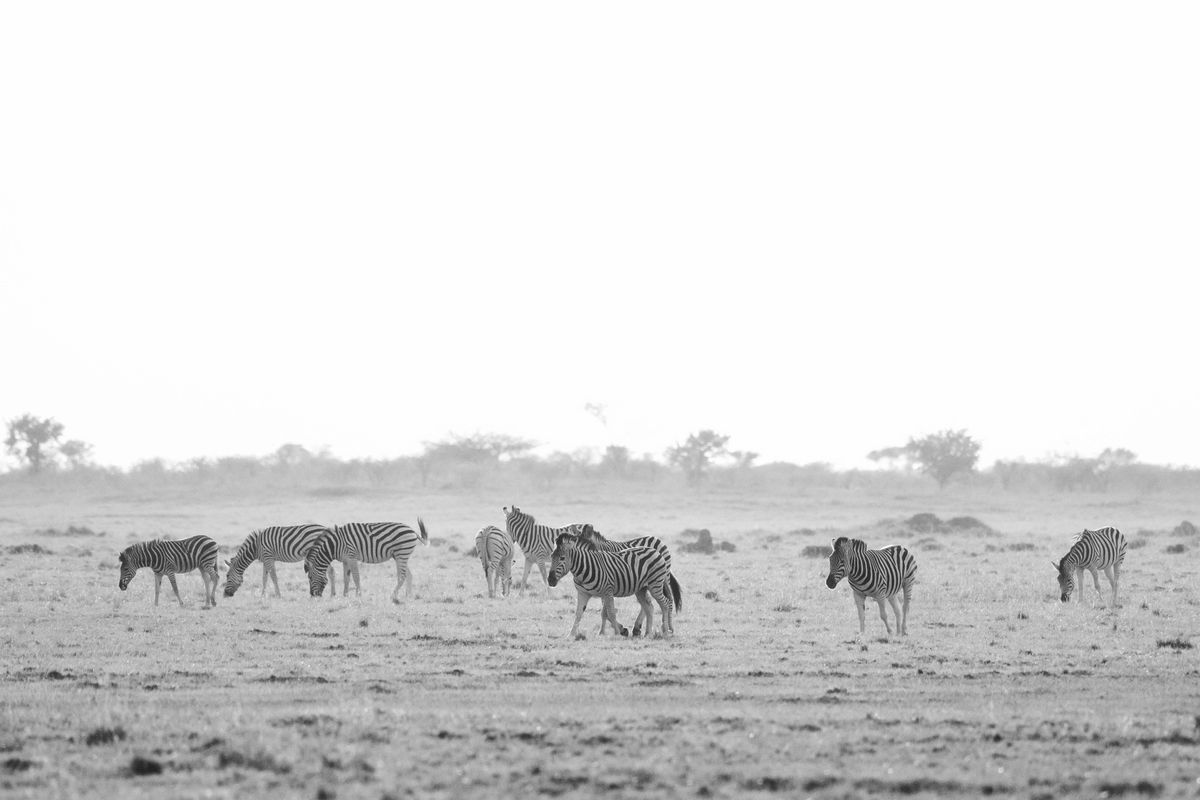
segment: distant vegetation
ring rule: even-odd
[[[1200,470],[1140,463],[1130,450],[1110,447],[1093,458],[1074,455],[1038,461],[998,461],[984,470],[977,467],[980,445],[964,431],[944,431],[867,454],[881,468],[838,470],[825,463],[757,463],[757,453],[729,449],[730,436],[707,430],[698,431],[657,457],[649,452],[636,455],[623,445],[535,455],[536,442],[499,433],[451,434],[439,441],[424,443],[421,453],[392,459],[342,459],[290,442],[267,455],[193,459],[173,464],[159,458],[145,460],[125,469],[93,463],[90,444],[77,440],[62,441],[64,425],[27,414],[8,422],[7,450],[19,464],[0,476],[0,484],[27,483],[126,490],[152,490],[169,486],[233,491],[284,488],[320,495],[346,495],[373,489],[444,491],[548,489],[603,483],[660,488],[699,487],[769,492],[798,492],[828,488],[886,492],[924,491],[933,484],[1025,493],[1200,491]]]

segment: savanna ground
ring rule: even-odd
[[[1191,496],[1037,495],[926,491],[897,495],[829,489],[793,495],[594,487],[523,493],[274,493],[270,496],[105,496],[25,490],[0,496],[0,795],[15,797],[403,797],[592,796],[607,790],[634,797],[865,796],[1200,796],[1200,655],[1190,646],[1200,632],[1199,539],[1170,532],[1183,519],[1200,520],[1200,501]],[[527,596],[488,600],[479,561],[467,555],[481,524],[504,524],[500,506],[514,502],[549,524],[588,520],[613,537],[655,533],[671,545],[686,601],[672,640],[599,637],[599,603],[588,607],[585,641],[569,640],[575,597],[569,581],[547,596],[536,571]],[[392,605],[393,566],[364,565],[362,597],[310,600],[299,564],[279,565],[283,597],[259,599],[261,572],[254,564],[237,596],[204,612],[198,574],[181,575],[182,610],[165,584],[161,607],[152,607],[153,575],[143,569],[125,594],[117,591],[117,551],[136,540],[208,533],[230,552],[252,528],[270,524],[385,519],[413,522],[421,514],[434,541],[413,555],[416,595]],[[887,637],[872,603],[863,640],[848,587],[825,588],[828,543],[836,535],[858,535],[872,547],[901,542],[920,563],[908,638]],[[1089,580],[1083,604],[1061,605],[1049,561],[1064,554],[1073,531],[1110,524],[1120,526],[1131,543],[1116,611],[1100,606]],[[947,519],[971,515],[992,529],[913,531],[904,521],[924,511]],[[683,530],[703,528],[737,548],[711,554],[683,553]],[[637,605],[627,598],[617,606],[627,624]]]

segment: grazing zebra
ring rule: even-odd
[[[1083,570],[1091,571],[1097,593],[1102,598],[1097,569],[1103,569],[1112,587],[1112,607],[1116,607],[1120,568],[1126,553],[1126,540],[1119,530],[1112,526],[1093,531],[1085,529],[1074,537],[1072,546],[1064,557],[1057,563],[1052,562],[1057,572],[1062,602],[1067,602],[1075,586],[1077,575],[1079,587],[1079,601],[1082,602]]]
[[[199,569],[205,588],[205,609],[216,605],[215,593],[218,581],[218,546],[211,537],[200,535],[181,540],[160,540],[133,544],[119,554],[120,569],[119,589],[125,591],[139,568],[150,567],[155,574],[155,605],[158,605],[162,578],[165,574],[181,606],[183,602],[176,583],[175,574]]]
[[[880,550],[868,550],[862,540],[840,537],[834,540],[830,561],[830,570],[826,581],[828,588],[834,589],[842,577],[847,577],[854,596],[860,622],[860,636],[865,634],[865,599],[870,596],[878,603],[880,615],[890,636],[892,632],[885,610],[885,600],[890,604],[896,617],[898,634],[907,635],[907,622],[912,586],[917,566],[914,558],[906,549],[895,544]],[[895,596],[903,589],[903,615]]]
[[[574,524],[558,528],[536,523],[532,515],[523,512],[515,505],[510,508],[506,507],[502,508],[506,518],[506,528],[512,540],[521,547],[525,560],[525,568],[519,595],[523,595],[532,566],[536,563],[547,587],[547,596],[552,585],[548,582],[547,565],[555,548],[557,536],[565,533],[578,534],[582,528],[582,524]]]
[[[244,572],[249,565],[256,560],[261,561],[263,572],[261,596],[265,596],[269,578],[273,582],[276,597],[281,597],[275,566],[276,562],[293,562],[302,561],[311,547],[323,536],[331,532],[325,526],[313,524],[295,526],[273,526],[250,532],[231,560],[226,560],[227,575],[224,590],[225,597],[232,597],[243,582]],[[329,576],[332,591],[336,594],[331,565]]]
[[[586,523],[579,534],[581,542],[589,543],[599,550],[607,552],[614,552],[631,547],[648,547],[657,551],[663,556],[670,571],[672,560],[668,547],[656,536],[643,536],[621,542],[614,542],[609,540],[594,529],[592,525]],[[669,597],[673,602],[673,611],[682,611],[682,594],[680,585],[672,573],[668,576],[671,590]],[[633,635],[637,636],[641,632],[643,619],[640,612],[633,629]],[[604,624],[602,619],[602,630]]]
[[[572,573],[577,593],[577,611],[571,635],[579,639],[578,626],[590,597],[600,597],[603,605],[602,615],[612,622],[615,631],[627,636],[629,631],[617,622],[613,598],[636,595],[646,620],[646,634],[651,630],[653,615],[650,597],[656,600],[663,614],[662,635],[667,638],[671,633],[671,605],[667,595],[669,572],[666,560],[659,551],[648,547],[633,547],[613,552],[599,551],[592,545],[582,543],[578,536],[567,533],[557,536],[548,581],[549,586],[554,586],[568,573]]]
[[[353,575],[357,595],[361,593],[359,562],[378,563],[391,559],[395,561],[397,572],[397,583],[392,596],[393,602],[399,602],[397,595],[410,574],[407,565],[408,559],[418,543],[428,544],[428,535],[423,520],[418,518],[419,535],[409,526],[403,523],[351,523],[335,527],[318,541],[307,553],[304,567],[309,579],[311,596],[322,596],[332,559],[338,559],[344,562],[344,593],[348,595],[350,576]],[[413,583],[410,579],[406,595],[411,596]]]
[[[502,595],[507,597],[511,589],[513,556],[513,544],[507,532],[493,525],[489,525],[480,529],[475,540],[476,551],[481,561],[488,587],[488,597],[495,598],[497,577],[499,578]]]

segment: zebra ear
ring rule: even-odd
[[[1051,561],[1052,566],[1055,571],[1060,571],[1060,564],[1054,563],[1056,562]]]

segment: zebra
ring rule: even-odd
[[[119,589],[125,591],[139,568],[150,567],[155,574],[155,606],[158,606],[162,577],[166,576],[181,606],[184,605],[177,586],[175,574],[199,569],[205,588],[205,609],[216,605],[215,593],[218,581],[218,546],[212,538],[202,535],[180,540],[159,540],[132,544],[119,554],[120,570]]]
[[[564,533],[578,534],[582,528],[582,524],[578,523],[559,528],[538,524],[533,516],[521,511],[518,506],[502,507],[506,520],[506,529],[512,540],[521,547],[525,560],[525,568],[519,595],[523,596],[532,566],[536,563],[547,587],[547,596],[552,585],[548,581],[547,565],[555,548],[557,537]]]
[[[513,544],[507,532],[493,525],[489,525],[480,529],[476,536],[475,547],[482,564],[488,587],[488,597],[495,598],[497,578],[499,579],[502,594],[505,598],[510,594],[512,580]]]
[[[631,547],[648,547],[659,552],[665,559],[669,570],[671,569],[672,559],[668,548],[662,540],[654,536],[643,536],[621,542],[613,542],[602,535],[589,524],[584,524],[579,535],[581,542],[592,544],[596,549],[606,552],[614,552]],[[669,598],[673,603],[673,611],[682,611],[682,594],[680,585],[672,572],[669,576],[670,591]],[[633,629],[634,637],[640,634],[644,618],[640,612]],[[602,629],[604,623],[602,618]]]
[[[331,561],[335,558],[344,562],[344,594],[348,595],[350,578],[353,574],[357,594],[361,594],[358,562],[377,563],[390,559],[395,561],[397,572],[397,583],[392,596],[393,602],[399,603],[397,595],[410,574],[407,565],[408,559],[418,543],[428,544],[428,534],[422,519],[418,518],[419,535],[408,524],[391,522],[373,523],[351,523],[335,527],[327,534],[319,539],[307,553],[304,567],[309,579],[310,593],[314,598],[323,594]],[[411,597],[413,583],[410,579],[406,592]]]
[[[225,597],[232,597],[243,582],[244,571],[255,560],[261,561],[263,572],[261,596],[265,596],[269,578],[273,582],[276,597],[281,597],[275,566],[276,562],[292,562],[303,561],[310,548],[323,536],[331,532],[326,526],[313,524],[293,526],[272,526],[251,532],[236,552],[232,560],[225,560],[227,571],[224,593]],[[332,564],[328,570],[332,593],[336,595]]]
[[[633,547],[613,552],[600,551],[593,545],[583,543],[577,535],[566,533],[558,535],[551,560],[548,585],[553,587],[568,573],[572,573],[577,593],[577,609],[571,636],[581,638],[578,628],[590,597],[600,597],[603,605],[602,615],[612,622],[615,631],[626,637],[629,631],[617,622],[613,598],[636,595],[646,619],[646,633],[652,628],[653,610],[649,602],[652,596],[657,602],[663,614],[662,636],[671,636],[671,604],[668,598],[669,569],[665,558],[659,551],[648,547]]]
[[[1126,541],[1122,533],[1115,527],[1105,527],[1094,531],[1085,529],[1073,538],[1073,543],[1067,554],[1057,563],[1051,562],[1057,571],[1062,603],[1068,602],[1078,576],[1079,600],[1082,604],[1083,570],[1091,571],[1097,593],[1102,598],[1097,569],[1103,569],[1112,587],[1112,606],[1116,608],[1120,568],[1126,553]]]
[[[880,615],[890,636],[892,632],[884,606],[885,599],[891,606],[897,622],[897,633],[907,636],[907,622],[912,586],[917,567],[915,558],[904,548],[896,544],[879,550],[868,550],[863,540],[840,537],[832,541],[832,552],[829,558],[830,569],[826,582],[828,588],[833,589],[843,577],[847,577],[854,596],[860,622],[860,636],[865,635],[865,598],[870,597],[878,603]],[[903,615],[895,596],[903,589]]]

